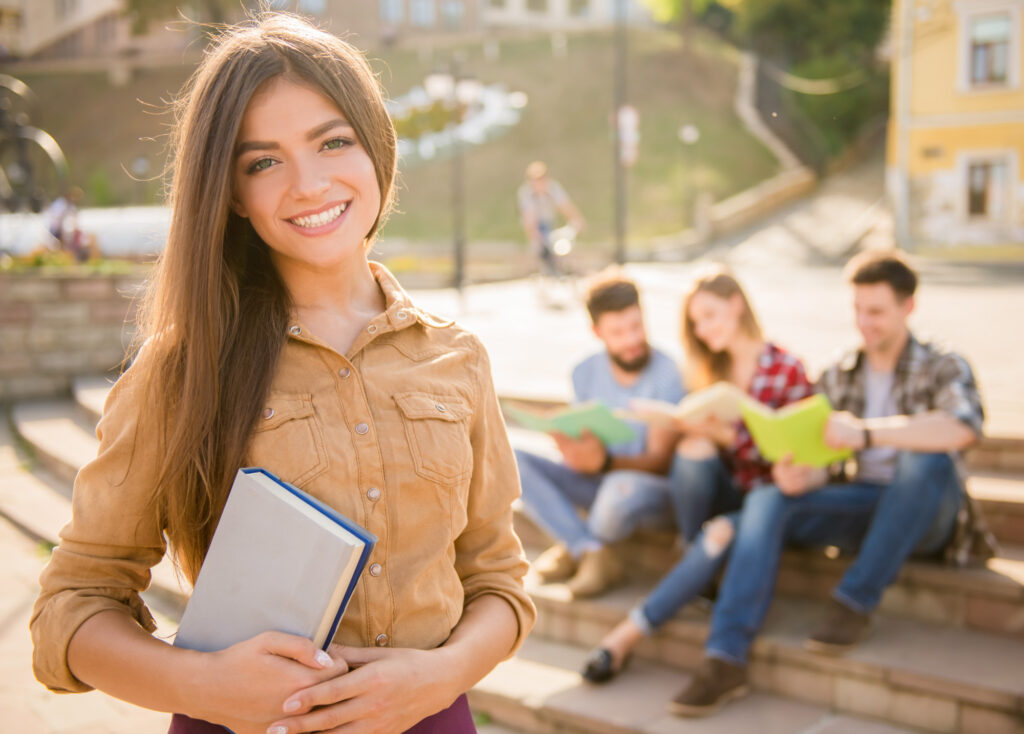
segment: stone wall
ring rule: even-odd
[[[142,271],[130,275],[0,273],[0,401],[27,398],[52,397],[69,394],[73,377],[106,373],[117,368],[134,333],[135,300],[146,273]]]

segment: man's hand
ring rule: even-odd
[[[831,449],[850,449],[859,451],[865,448],[865,426],[864,421],[851,413],[844,411],[840,412],[833,412],[829,417],[825,429],[825,442]]]
[[[675,427],[683,434],[700,436],[708,439],[720,447],[729,448],[735,444],[737,434],[735,424],[722,422],[713,413],[702,420],[693,422],[677,419]]]
[[[579,439],[574,439],[564,434],[557,432],[551,433],[568,467],[580,473],[593,474],[600,472],[606,458],[606,450],[601,441],[588,430],[583,430]]]
[[[772,476],[776,485],[785,496],[799,496],[818,488],[824,484],[827,476],[825,469],[793,464],[792,455],[788,455],[772,466]]]

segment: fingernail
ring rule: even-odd
[[[325,652],[321,650],[318,650],[315,655],[315,658],[319,664],[323,667],[330,667],[334,665],[333,659]]]
[[[283,726],[275,726],[267,729],[267,734],[288,734],[287,728]]]
[[[284,703],[283,708],[285,712],[293,712],[298,710],[301,706],[301,702],[297,699],[290,699]]]

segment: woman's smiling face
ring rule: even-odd
[[[268,80],[251,98],[244,114],[235,148],[233,207],[236,213],[249,219],[257,233],[270,248],[277,267],[329,270],[357,253],[362,257],[362,246],[380,211],[381,196],[374,164],[341,111],[328,97],[311,87],[281,76]]]

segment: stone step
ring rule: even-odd
[[[1024,642],[996,635],[877,614],[872,635],[844,657],[823,656],[803,650],[804,637],[820,618],[824,604],[782,597],[775,599],[764,628],[751,650],[750,675],[755,690],[817,704],[841,713],[876,718],[896,725],[952,734],[1024,733]],[[540,613],[533,637],[590,648],[625,615],[647,588],[636,584],[615,590],[596,600],[571,600],[564,585],[538,586],[532,579],[529,587]],[[693,670],[701,659],[708,628],[707,614],[693,604],[639,645],[634,655],[635,661],[647,660],[681,670]],[[631,676],[631,668],[607,687],[608,694]]]
[[[0,483],[0,513],[27,535],[49,546],[58,545],[60,530],[70,521],[72,514],[72,498],[71,483],[62,476],[56,476],[43,466],[30,470],[31,459],[21,455],[6,425],[0,425],[0,473],[4,480]],[[177,619],[183,610],[189,587],[186,581],[180,580],[169,557],[165,556],[161,562],[152,569],[152,583],[147,593],[158,605],[162,613]]]
[[[531,637],[515,657],[501,664],[469,693],[474,710],[487,712],[492,719],[537,734],[749,734],[909,734],[910,729],[854,715],[832,712],[828,707],[757,690],[732,703],[711,717],[700,719],[682,719],[667,712],[667,704],[689,680],[690,674],[650,660],[634,660],[620,678],[603,686],[588,685],[578,674],[586,655],[585,647]]]

